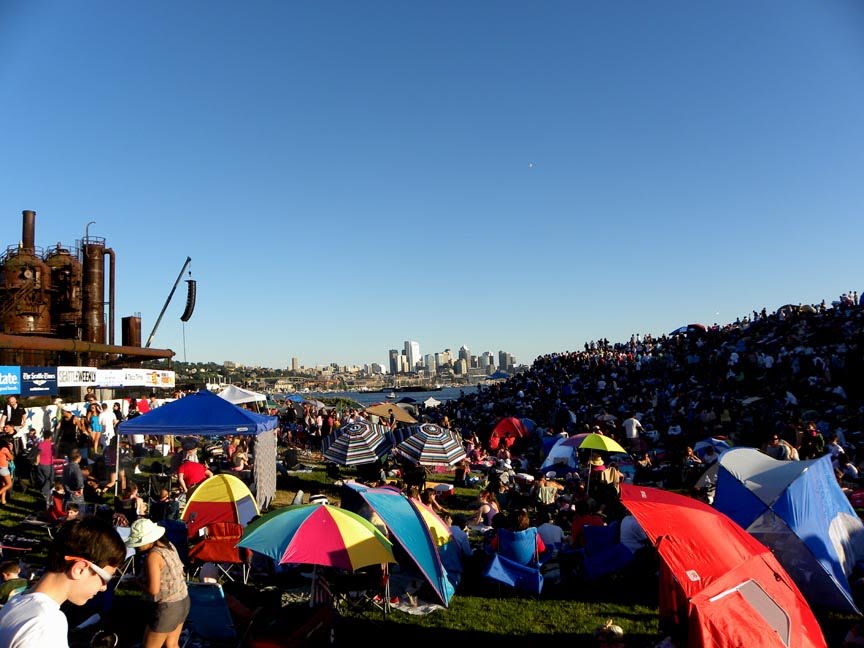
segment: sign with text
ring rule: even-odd
[[[56,395],[58,392],[58,370],[54,367],[26,367],[21,367],[21,390],[20,392],[22,396],[45,396]]]
[[[90,367],[75,367],[68,366],[57,368],[58,376],[58,387],[97,386],[97,369]]]
[[[0,366],[0,394],[20,394],[21,370],[20,366]]]
[[[127,385],[125,381],[125,370],[121,369],[97,369],[96,373],[97,385],[100,387],[121,387]]]

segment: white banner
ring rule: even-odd
[[[97,386],[97,369],[90,367],[73,367],[67,366],[57,368],[58,374],[57,381],[58,387],[93,386]]]
[[[97,369],[97,385],[100,387],[121,387],[127,385],[124,381],[125,377],[125,371],[121,369]]]

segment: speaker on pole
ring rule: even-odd
[[[187,297],[186,306],[184,311],[180,318],[182,322],[187,322],[191,317],[193,313],[196,301],[197,281],[189,279],[191,280],[186,280],[187,284]]]

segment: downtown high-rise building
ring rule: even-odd
[[[408,371],[415,371],[418,365],[421,361],[420,348],[419,343],[415,341],[404,341],[404,350],[408,366]]]
[[[295,356],[293,357],[292,358],[292,362],[291,367],[293,372],[297,372],[299,369],[299,358]]]
[[[398,349],[391,349],[388,353],[390,372],[394,376],[400,372],[400,353]]]

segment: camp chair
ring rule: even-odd
[[[191,604],[189,614],[186,620],[186,626],[189,630],[189,634],[181,644],[183,648],[190,644],[193,638],[200,638],[214,645],[236,645],[238,639],[232,618],[221,584],[215,583],[201,583],[187,582],[187,586]]]
[[[390,590],[389,567],[386,563],[379,566],[372,566],[353,572],[316,570],[313,574],[312,603],[329,603],[341,615],[371,607],[378,607],[386,617],[390,610]]]
[[[229,522],[217,522],[203,527],[204,538],[189,549],[189,559],[192,565],[196,565],[193,576],[199,572],[203,563],[214,563],[225,578],[235,581],[229,570],[233,564],[241,567],[243,584],[247,583],[251,564],[249,551],[236,546],[242,537],[243,528],[240,524]]]
[[[537,547],[537,529],[533,527],[520,531],[511,531],[503,528],[498,531],[498,550],[492,557],[483,574],[484,577],[519,590],[539,595],[542,591],[544,578],[540,570],[540,564]]]
[[[602,526],[596,526],[586,525],[583,530],[585,543],[583,555],[585,576],[588,581],[593,581],[621,570],[633,560],[633,553],[625,546],[619,543],[619,526],[617,521],[608,525]]]

